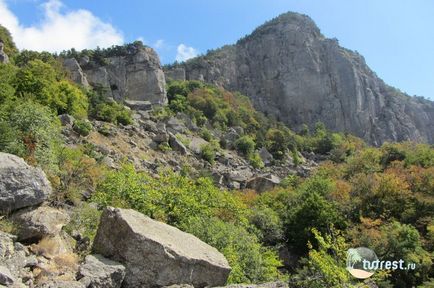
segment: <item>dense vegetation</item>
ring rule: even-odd
[[[217,150],[226,147],[225,139],[220,139],[216,131],[225,132],[231,127],[241,132],[233,148],[250,160],[255,167],[261,168],[263,164],[257,154],[259,148],[266,147],[278,162],[290,156],[296,165],[299,152],[312,152],[325,155],[327,159],[306,179],[291,174],[276,189],[260,194],[250,191],[222,191],[207,177],[191,178],[187,173],[161,172],[158,178],[137,170],[126,162],[120,170],[114,170],[104,166],[89,144],[68,148],[61,136],[58,115],[68,113],[77,119],[75,131],[85,137],[92,129],[88,118],[122,124],[131,123],[131,116],[122,105],[104,100],[104,91],[82,89],[68,80],[56,57],[49,54],[26,51],[17,52],[9,38],[8,51],[16,51],[12,58],[12,64],[0,64],[0,150],[21,156],[32,165],[41,166],[48,174],[55,191],[52,201],[58,205],[71,205],[75,211],[67,231],[79,230],[90,239],[94,237],[100,212],[89,203],[97,203],[99,208],[108,205],[131,208],[193,234],[220,250],[227,258],[233,269],[228,280],[233,283],[265,282],[280,279],[289,281],[296,287],[361,287],[361,282],[351,278],[345,269],[346,248],[362,246],[371,247],[383,261],[401,259],[418,264],[415,271],[388,271],[375,273],[375,281],[382,287],[432,287],[434,283],[433,255],[434,241],[434,152],[433,146],[412,143],[386,144],[379,148],[369,147],[358,138],[329,131],[320,122],[314,127],[306,127],[297,133],[282,124],[256,111],[246,96],[194,81],[168,83],[169,106],[155,112],[155,117],[165,118],[179,112],[189,115],[198,126],[202,127],[201,134],[210,143],[202,149],[202,157],[212,164]],[[288,249],[293,263],[283,269],[283,264],[277,259],[278,251]],[[128,53],[127,48],[118,50],[88,53],[102,60],[113,53]],[[83,195],[90,192],[91,196],[88,200]],[[7,34],[0,29],[0,38]]]

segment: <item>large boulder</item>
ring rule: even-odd
[[[121,263],[127,267],[123,287],[156,287],[169,286],[175,284],[190,284],[196,287],[216,286],[225,284],[231,269],[225,257],[214,248],[208,245],[192,235],[181,231],[176,228],[149,218],[138,212],[131,210],[112,208],[106,208],[103,212],[93,248],[94,252]]]
[[[89,255],[85,257],[85,261],[80,267],[78,275],[79,280],[85,287],[98,288],[120,288],[122,284],[123,280],[125,276],[125,267],[119,263],[105,258],[100,255]]]
[[[270,190],[276,186],[280,184],[281,180],[280,178],[272,174],[264,174],[266,175],[261,175],[253,178],[248,181],[246,185],[247,188],[252,189],[260,193]]]
[[[40,207],[34,210],[30,208],[24,209],[17,212],[12,215],[11,218],[18,226],[18,239],[19,241],[32,239],[39,240],[47,236],[56,236],[61,230],[69,221],[69,217],[64,211],[49,207]]]
[[[44,172],[40,169],[29,166],[22,158],[9,154],[0,152],[0,213],[10,212],[21,208],[41,204],[52,192],[52,188]]]

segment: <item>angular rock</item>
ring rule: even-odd
[[[271,164],[273,160],[274,159],[272,154],[264,147],[262,147],[259,151],[259,155],[265,166],[267,166]]]
[[[78,281],[64,281],[58,280],[60,281],[50,281],[41,285],[38,285],[39,288],[88,288]]]
[[[67,126],[72,127],[73,125],[75,120],[73,116],[67,114],[63,114],[58,116],[60,121],[61,121],[62,126]]]
[[[133,110],[145,111],[152,110],[152,105],[150,101],[146,101],[128,100],[124,100],[124,103],[125,105]]]
[[[0,284],[3,285],[10,285],[14,283],[15,281],[15,280],[12,274],[7,267],[0,265]]]
[[[250,189],[252,189],[260,193],[271,190],[271,189],[280,184],[281,180],[280,178],[272,174],[265,174],[267,175],[263,175],[255,177],[247,181],[246,187]]]
[[[85,287],[98,288],[120,288],[122,284],[123,280],[125,276],[125,267],[121,264],[117,262],[107,259],[100,255],[87,255],[85,261],[80,267],[78,275],[79,280]]]
[[[71,75],[69,75],[72,81],[76,82],[76,83],[85,87],[89,87],[89,84],[85,74],[76,59],[72,58],[71,58],[63,60],[63,64],[64,66],[69,73]]]
[[[61,230],[70,220],[69,216],[64,211],[49,207],[40,207],[34,210],[28,209],[20,210],[12,215],[11,218],[18,226],[18,240],[20,241],[32,239],[33,240],[39,240],[45,237],[57,235]]]
[[[171,133],[169,133],[169,144],[170,146],[173,150],[178,152],[183,155],[187,155],[188,154],[188,150],[182,142],[176,138],[176,136]]]
[[[159,144],[162,143],[167,143],[169,140],[169,135],[167,133],[163,132],[158,132],[154,138],[153,136],[153,141]]]
[[[0,260],[3,258],[7,258],[14,254],[14,241],[16,238],[16,236],[0,231]]]
[[[187,129],[183,121],[175,117],[171,117],[167,122],[166,125],[166,129],[170,132],[174,134],[179,133],[185,133]]]
[[[190,234],[183,232],[176,228],[160,222],[155,221],[133,210],[106,208],[102,214],[100,224],[94,243],[94,252],[121,263],[127,267],[123,287],[154,287],[169,286],[175,284],[190,284],[197,287],[224,285],[231,270],[225,257],[214,248],[206,244]]]
[[[9,154],[0,152],[0,213],[11,212],[21,208],[41,204],[52,192],[52,188],[44,172],[40,169],[29,166],[22,158]]]

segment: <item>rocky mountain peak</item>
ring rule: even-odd
[[[250,97],[257,109],[284,122],[296,130],[306,124],[312,128],[317,122],[323,122],[330,130],[347,132],[360,137],[372,144],[379,145],[387,141],[401,141],[410,140],[434,143],[434,102],[417,99],[387,85],[369,68],[360,54],[340,46],[337,40],[325,38],[312,20],[307,16],[296,13],[289,12],[261,25],[251,34],[241,39],[234,45],[229,45],[170,68],[165,71],[168,78],[194,80],[199,80],[215,84],[233,91],[238,91]]]
[[[315,23],[309,16],[293,12],[287,12],[265,23],[254,30],[250,35],[246,37],[241,39],[237,44],[241,44],[247,42],[253,38],[258,37],[269,36],[284,36],[290,34],[295,34],[300,35],[304,34],[305,37],[318,38],[323,38],[323,36]]]

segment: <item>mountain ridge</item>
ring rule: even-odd
[[[166,78],[206,81],[245,94],[251,98],[258,109],[283,121],[296,129],[305,124],[312,126],[319,121],[324,122],[328,128],[337,131],[352,133],[375,145],[390,141],[402,141],[409,140],[434,143],[434,105],[432,101],[412,97],[388,85],[369,68],[361,54],[339,46],[337,39],[329,39],[322,35],[320,30],[309,16],[292,12],[288,12],[277,17],[256,28],[252,33],[242,38],[232,45],[228,45],[182,63],[169,66],[165,70]]]

